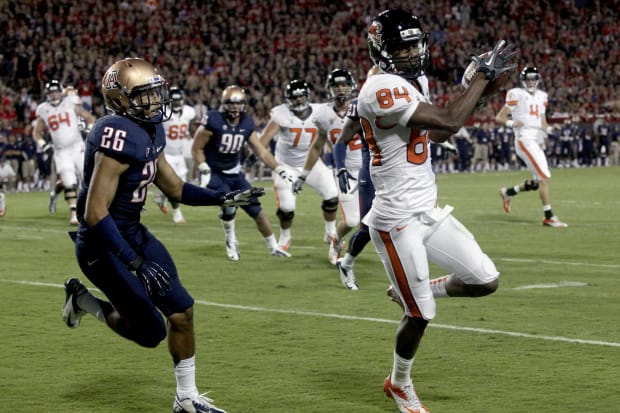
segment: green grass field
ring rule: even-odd
[[[527,172],[511,172],[438,176],[440,203],[455,206],[454,213],[473,233],[501,272],[500,290],[490,297],[439,299],[437,318],[431,322],[416,358],[413,375],[418,394],[433,413],[521,413],[525,412],[612,413],[620,412],[620,168],[553,170],[552,192],[554,211],[570,226],[564,230],[541,227],[542,210],[536,193],[522,194],[515,198],[511,215],[504,214],[497,189],[529,177]],[[307,187],[299,198],[290,260],[269,257],[264,241],[248,217],[240,213],[236,222],[242,261],[227,261],[216,208],[183,208],[188,224],[176,227],[150,200],[143,221],[168,247],[176,261],[183,281],[196,300],[198,387],[231,413],[302,413],[397,412],[393,401],[383,395],[382,384],[392,365],[393,338],[401,310],[386,298],[387,277],[371,244],[355,264],[360,290],[354,293],[341,287],[336,269],[328,264],[318,197]],[[47,193],[8,194],[8,214],[0,220],[0,313],[1,327],[0,390],[3,412],[170,412],[175,386],[172,365],[164,342],[157,349],[144,349],[119,337],[90,316],[74,331],[64,326],[60,312],[64,299],[62,284],[67,277],[80,275],[70,242],[67,207],[61,200],[55,217],[47,213]],[[263,203],[272,222],[276,222],[272,190],[268,190]],[[433,267],[433,276],[443,275],[439,268]]]

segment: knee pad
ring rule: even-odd
[[[327,200],[323,200],[321,206],[322,210],[326,212],[336,212],[338,208],[338,198],[336,197],[337,198],[332,198]]]
[[[66,187],[64,190],[64,196],[65,200],[76,199],[77,197],[77,186],[75,185],[67,189]]]
[[[524,187],[525,191],[537,190],[539,186],[539,185],[538,181],[534,180],[525,180],[524,183]]]
[[[220,210],[219,217],[222,221],[231,221],[235,219],[236,213],[237,208],[235,207],[224,207]]]
[[[282,221],[290,221],[293,219],[295,212],[293,211],[284,211],[278,208],[276,212],[277,217]]]

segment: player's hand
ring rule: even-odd
[[[337,174],[338,182],[341,193],[346,194],[348,193],[351,188],[351,186],[349,182],[349,180],[356,180],[356,179],[352,177],[346,169],[347,168],[343,168],[339,170],[338,170]]]
[[[211,171],[209,167],[206,162],[201,162],[198,167],[199,173],[199,186],[204,188],[207,187],[210,181],[211,175]]]
[[[284,180],[290,183],[293,183],[293,178],[291,174],[284,167],[280,165],[275,168],[274,171],[277,174]]]
[[[252,205],[261,205],[257,198],[263,196],[265,192],[264,188],[256,187],[252,187],[249,189],[243,190],[238,190],[226,193],[222,197],[223,202],[221,206],[228,207],[232,207]]]
[[[154,294],[163,295],[170,290],[170,274],[162,267],[158,263],[138,257],[137,259],[131,262],[129,266],[130,270],[135,271],[136,275],[141,281],[150,296],[153,296]]]
[[[476,71],[484,73],[486,77],[491,82],[505,72],[510,71],[517,67],[517,63],[514,60],[517,54],[512,43],[507,45],[504,40],[500,40],[492,50],[479,56],[475,55],[471,55],[470,57],[477,67]]]
[[[293,193],[297,195],[298,193],[302,191],[304,183],[305,183],[305,177],[301,176],[299,176],[295,181],[293,184]]]

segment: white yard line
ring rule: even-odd
[[[558,336],[552,336],[531,334],[499,330],[469,327],[451,325],[434,323],[430,323],[428,327],[447,329],[457,331],[475,332],[480,334],[501,335],[539,340],[561,342],[576,344],[593,345],[620,348],[620,343],[595,340],[588,340]],[[277,309],[262,307],[227,304],[201,300],[196,300],[196,304],[215,307],[249,311],[285,314],[299,316],[317,317],[348,320],[395,324],[399,323],[399,320],[354,316],[340,314],[290,310],[286,309]],[[35,286],[40,286],[58,288],[63,288],[63,285],[48,283],[20,280],[0,279],[0,282],[5,283]]]

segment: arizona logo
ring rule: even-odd
[[[370,40],[376,44],[381,44],[382,42],[382,24],[376,21],[374,21],[370,27],[368,33],[369,31],[369,34]]]
[[[109,89],[113,89],[117,87],[118,79],[118,72],[119,71],[116,70],[109,72],[106,78],[105,83],[105,88],[109,90]]]

